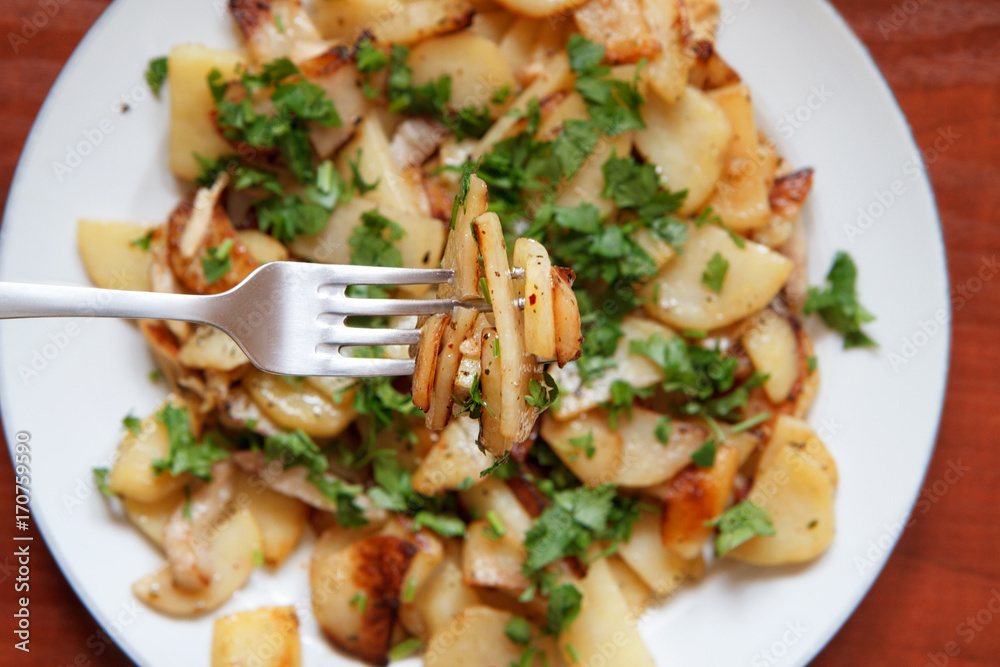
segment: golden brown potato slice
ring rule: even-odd
[[[495,318],[500,348],[500,364],[502,372],[501,401],[499,415],[502,436],[518,443],[527,439],[537,418],[538,409],[525,402],[531,380],[541,381],[537,365],[533,357],[524,352],[523,315],[515,303],[514,288],[510,274],[502,227],[498,216],[494,213],[487,213],[478,217],[474,223],[477,241],[483,258],[484,271]]]
[[[770,400],[777,404],[782,403],[789,395],[800,374],[800,355],[797,332],[788,318],[782,316],[772,309],[767,309],[753,317],[741,339],[742,344],[753,363],[755,369],[769,376],[763,387]]]
[[[590,565],[586,576],[576,584],[583,597],[579,615],[568,627],[559,638],[559,643],[567,660],[572,664],[593,664],[599,657],[603,658],[602,647],[606,651],[609,643],[617,648],[613,661],[606,663],[624,667],[651,667],[655,664],[638,632],[634,616],[630,615],[628,605],[611,572],[606,560],[600,559]],[[579,659],[575,659],[566,647],[571,645]]]
[[[553,283],[552,268],[548,253],[542,245],[533,239],[519,238],[515,243],[513,262],[515,267],[524,269],[523,292],[525,301],[524,312],[524,331],[526,352],[542,359],[553,359],[556,355],[556,339],[553,297]]]
[[[513,90],[517,85],[511,68],[497,45],[489,39],[464,31],[457,33],[426,40],[412,49],[408,63],[413,70],[413,85],[422,85],[448,75],[451,79],[451,96],[447,106],[455,111],[468,107],[479,109],[486,105],[494,108],[495,115],[499,115],[500,106],[490,102],[494,91],[505,86]]]
[[[298,619],[293,606],[264,608],[222,616],[215,621],[212,645],[211,667],[301,667],[301,647],[298,628]]]
[[[178,353],[178,360],[184,365],[190,368],[207,369],[222,371],[232,371],[250,362],[245,354],[229,335],[216,328],[206,325],[202,325],[195,328],[193,335],[182,344]]]
[[[699,555],[705,542],[712,535],[712,529],[704,524],[718,517],[727,506],[732,495],[733,482],[739,467],[739,455],[732,447],[722,446],[717,449],[714,465],[708,468],[702,468],[691,465],[679,473],[671,482],[666,493],[663,513],[662,536],[663,544],[685,558],[691,559]]]
[[[314,615],[323,631],[338,647],[368,662],[381,665],[386,663],[405,575],[418,549],[412,542],[392,535],[375,535],[340,549],[327,541],[325,532],[316,545],[310,568],[310,582]]]
[[[428,496],[437,495],[466,485],[480,482],[480,472],[490,466],[494,461],[493,456],[480,450],[477,444],[480,429],[479,422],[463,415],[452,420],[440,434],[437,441],[427,454],[413,475],[412,486],[417,492]]]
[[[82,219],[78,222],[77,235],[79,252],[91,282],[98,287],[107,289],[151,291],[150,270],[152,263],[152,253],[134,244],[158,228],[132,223]]]
[[[642,111],[647,128],[635,132],[635,148],[645,159],[659,167],[661,179],[666,187],[675,192],[686,189],[689,193],[679,212],[684,215],[699,211],[712,194],[725,166],[725,160],[732,134],[730,124],[721,108],[702,91],[689,86],[679,100],[673,101],[666,100],[657,92],[650,94]]]
[[[481,602],[477,591],[464,582],[461,564],[456,559],[446,558],[416,593],[414,605],[428,634],[428,638],[449,626],[454,618],[464,610]]]
[[[559,366],[563,367],[568,363],[577,359],[581,356],[583,339],[578,302],[575,294],[572,289],[573,273],[569,270],[554,266],[551,272],[553,293],[553,309],[555,324],[555,357]]]
[[[143,502],[127,497],[122,501],[124,512],[131,522],[157,546],[163,549],[164,545],[164,536],[163,529],[170,517],[176,509],[185,499],[184,489],[178,488],[160,499],[153,502]]]
[[[758,536],[738,546],[727,554],[735,559],[762,565],[777,565],[806,562],[817,557],[827,549],[833,538],[835,529],[834,496],[837,483],[837,468],[827,449],[807,424],[795,418],[783,416],[778,419],[773,436],[762,457],[747,498],[767,511],[775,529],[774,536]]]
[[[312,55],[324,48],[319,33],[300,0],[229,0],[229,9],[244,37],[251,55],[257,64],[261,65],[286,56],[295,60]]]
[[[723,229],[715,225],[707,225],[700,228],[691,228],[683,254],[666,265],[660,272],[642,291],[645,296],[657,299],[646,304],[645,309],[651,316],[677,329],[695,329],[712,330],[731,324],[764,308],[779,292],[792,271],[793,263],[786,257],[763,246],[746,240],[744,249],[740,249]],[[703,283],[703,277],[709,262],[717,254],[729,263],[718,294]]]
[[[480,428],[479,445],[496,457],[502,457],[512,448],[513,441],[503,435],[500,419],[500,412],[502,404],[502,396],[503,378],[501,365],[499,339],[495,328],[486,328],[481,335],[482,339],[480,363],[481,396],[484,406],[480,416]]]
[[[260,476],[239,472],[236,476],[235,500],[240,506],[248,508],[260,528],[261,542],[261,552],[265,563],[272,567],[279,567],[298,543],[307,520],[309,509],[301,500],[271,490]]]
[[[463,507],[471,514],[481,517],[486,517],[489,512],[493,512],[499,519],[507,533],[522,542],[526,533],[531,529],[532,519],[509,486],[505,482],[489,476],[480,484],[475,487],[460,491],[459,496]]]
[[[301,429],[312,437],[335,437],[350,425],[356,415],[352,405],[353,391],[344,392],[339,404],[319,390],[311,383],[284,376],[266,373],[255,368],[249,370],[243,380],[243,385],[264,414],[275,423],[289,430]]]
[[[469,190],[463,206],[459,209],[455,227],[449,232],[441,263],[442,268],[454,270],[454,277],[451,283],[442,284],[437,293],[440,298],[469,299],[480,298],[479,283],[480,279],[479,252],[471,222],[487,211],[487,186],[478,176],[472,175],[470,179]]]
[[[460,612],[449,625],[435,633],[429,641],[423,657],[425,667],[448,667],[482,665],[503,665],[516,664],[525,648],[515,644],[506,636],[505,629],[513,614],[484,606],[471,606]]]
[[[395,0],[340,0],[335,2],[325,1],[315,3],[318,26],[324,37],[348,44],[354,44],[366,30],[371,31],[376,39],[382,42],[412,44],[434,36],[459,30],[471,24],[474,13],[472,4],[463,0],[412,0],[402,3]]]
[[[615,481],[624,460],[624,445],[622,435],[608,426],[608,413],[602,409],[595,409],[567,421],[559,421],[547,414],[542,417],[541,435],[559,457],[584,484],[595,487]]]
[[[516,594],[525,590],[530,584],[522,572],[522,566],[527,556],[523,543],[511,534],[496,535],[487,520],[481,519],[469,524],[463,548],[462,569],[466,585],[500,589]]]
[[[127,432],[120,443],[115,461],[108,477],[108,484],[111,491],[119,495],[144,503],[154,503],[176,492],[186,483],[191,482],[191,477],[187,474],[176,476],[167,471],[157,475],[152,466],[154,461],[168,457],[170,445],[166,427],[156,419],[155,414],[141,420],[139,433]],[[173,399],[174,406],[181,406],[179,399]]]
[[[703,560],[700,555],[692,560],[687,560],[664,546],[661,536],[661,525],[662,521],[660,512],[642,512],[639,520],[634,526],[630,540],[619,547],[619,554],[625,562],[645,583],[656,597],[665,597],[675,592],[684,581],[698,576],[703,567]]]
[[[176,177],[193,182],[202,170],[194,154],[211,159],[233,152],[232,146],[218,131],[214,121],[214,102],[211,91],[206,82],[208,74],[214,69],[218,69],[225,79],[233,79],[238,65],[246,61],[246,55],[236,51],[211,49],[204,46],[192,44],[182,44],[172,48],[168,56],[170,113],[169,161],[171,170]]]
[[[232,506],[224,515],[225,519],[216,523],[209,539],[208,552],[216,570],[205,589],[188,590],[177,587],[174,583],[170,568],[165,567],[157,573],[144,578],[133,585],[133,593],[143,602],[155,610],[172,616],[187,617],[211,611],[219,607],[244,585],[255,567],[254,552],[261,549],[259,528],[248,510],[237,510]]]
[[[612,63],[635,63],[644,58],[649,60],[661,50],[659,35],[655,35],[646,19],[641,0],[618,0],[611,2],[604,0],[592,0],[574,10],[574,18],[582,35],[589,40],[603,45],[606,50],[606,59]]]
[[[670,479],[690,463],[692,454],[711,436],[707,428],[698,423],[678,420],[671,420],[671,433],[667,443],[661,443],[654,434],[663,417],[658,413],[636,406],[631,420],[624,418],[619,420],[617,432],[623,442],[622,462],[614,480],[618,486],[638,488],[651,486]]]
[[[429,409],[432,391],[436,374],[437,363],[442,337],[450,320],[448,314],[434,314],[421,326],[421,336],[417,351],[412,386],[412,401],[415,406],[425,412]]]
[[[451,418],[454,401],[454,389],[462,357],[460,346],[471,332],[478,316],[478,312],[468,308],[456,308],[443,334],[434,379],[434,386],[426,416],[427,427],[432,430],[442,430]]]

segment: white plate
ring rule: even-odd
[[[906,122],[868,55],[833,10],[821,0],[740,1],[724,3],[721,50],[751,84],[761,123],[795,166],[816,166],[815,188],[807,208],[812,284],[819,284],[837,249],[847,248],[859,263],[861,300],[880,318],[868,328],[882,346],[878,352],[843,352],[835,335],[817,332],[822,387],[810,419],[827,440],[840,468],[837,536],[830,551],[810,566],[774,570],[727,563],[713,569],[704,581],[642,619],[642,634],[662,665],[803,665],[822,648],[860,601],[885,562],[916,495],[932,450],[945,386],[949,328],[930,322],[948,307],[948,288],[941,236],[932,195]],[[9,444],[19,430],[32,434],[33,514],[59,564],[94,615],[133,658],[142,665],[206,664],[215,616],[267,603],[298,604],[307,664],[345,664],[319,636],[308,610],[305,544],[276,576],[258,571],[244,591],[217,612],[197,621],[173,621],[142,608],[131,596],[130,583],[158,567],[161,559],[136,531],[113,517],[92,487],[91,468],[108,460],[120,436],[120,419],[129,412],[148,414],[164,391],[145,378],[153,363],[133,325],[118,321],[25,320],[0,325],[0,396]],[[10,281],[87,284],[74,242],[77,217],[163,221],[179,192],[166,165],[167,104],[151,98],[142,77],[145,63],[181,41],[223,46],[236,42],[233,27],[221,0],[154,2],[119,0],[108,9],[74,54],[42,108],[19,165],[2,230],[0,278]],[[871,211],[859,226],[859,208]]]

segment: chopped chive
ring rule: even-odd
[[[772,417],[772,413],[768,411],[769,412],[764,412],[747,419],[732,426],[731,433],[737,433],[745,431],[754,427],[766,421]]]
[[[390,661],[400,660],[411,655],[420,649],[422,645],[421,640],[415,637],[403,641],[391,649],[388,653],[388,657]]]
[[[492,533],[488,535],[494,539],[498,539],[504,535],[506,531],[503,523],[499,516],[492,510],[489,510],[486,514],[486,519],[489,524],[489,528]]]

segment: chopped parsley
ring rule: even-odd
[[[264,555],[260,549],[253,549],[252,556],[254,565],[259,567],[264,565],[265,563]]]
[[[495,416],[495,414],[484,401],[481,394],[481,377],[476,373],[470,386],[469,397],[463,401],[455,400],[459,408],[456,416],[468,412],[471,419],[479,419],[484,408],[491,415]]]
[[[534,379],[530,380],[528,395],[525,396],[525,401],[529,406],[534,407],[541,411],[548,409],[557,399],[559,395],[559,389],[558,385],[549,373],[545,372],[543,375],[544,382],[540,382]]]
[[[150,60],[145,74],[146,81],[155,96],[159,96],[163,84],[166,80],[168,75],[168,59],[165,57],[159,57]]]
[[[587,459],[593,459],[596,453],[596,449],[593,443],[594,438],[593,431],[589,431],[586,435],[568,439],[570,446],[574,449],[583,451]]]
[[[421,640],[415,637],[412,637],[401,642],[389,650],[387,656],[390,661],[394,661],[401,660],[417,652],[423,645]]]
[[[412,603],[415,597],[417,586],[417,579],[412,577],[407,580],[406,585],[402,594],[401,599],[403,603]]]
[[[598,130],[611,137],[629,130],[646,128],[640,110],[644,100],[638,89],[636,80],[630,83],[609,78],[611,68],[601,64],[605,56],[605,47],[577,34],[570,37],[567,47],[571,67],[577,76],[574,88],[585,100],[590,118]]]
[[[234,142],[244,142],[254,148],[277,151],[285,164],[301,184],[305,185],[314,181],[313,150],[309,140],[309,122],[325,127],[341,126],[341,120],[334,105],[322,88],[304,78],[296,65],[286,58],[280,58],[263,65],[258,73],[242,72],[238,81],[226,84],[219,69],[213,69],[207,78],[216,107],[216,122],[225,137]],[[275,110],[273,115],[258,113],[253,104],[254,95],[266,92]],[[229,94],[229,87],[241,88],[238,94]]]
[[[856,286],[857,268],[849,254],[839,251],[829,272],[826,277],[827,284],[824,289],[811,287],[808,292],[808,296],[803,308],[804,314],[818,313],[826,325],[843,336],[845,349],[857,347],[878,347],[877,343],[861,330],[861,325],[872,321],[876,318],[859,303]]]
[[[201,264],[205,275],[206,283],[210,285],[216,282],[228,273],[231,269],[230,254],[236,243],[231,239],[226,239],[223,243],[216,247],[210,247],[206,249],[205,256],[201,258]]]
[[[659,442],[664,445],[668,444],[673,431],[672,422],[669,416],[663,416],[658,420],[654,430],[654,435]]]
[[[154,230],[150,230],[141,237],[129,241],[130,245],[134,246],[146,251],[150,250],[151,243],[154,236]]]
[[[110,469],[103,467],[93,469],[93,474],[96,487],[103,496],[107,498],[113,498],[117,496],[110,488],[108,484],[108,477],[110,473]]]
[[[190,416],[187,407],[178,408],[168,403],[156,414],[157,421],[163,424],[167,431],[169,443],[167,458],[153,460],[152,467],[156,474],[167,472],[176,476],[188,473],[207,481],[212,480],[211,467],[215,462],[228,458],[229,452],[222,446],[227,443],[223,435],[217,431],[210,431],[205,434],[201,443],[196,442],[190,426]]]
[[[818,364],[818,360],[816,356],[811,356],[807,358],[807,368],[810,373],[812,373],[816,371]]]
[[[692,461],[700,468],[706,468],[714,466],[717,450],[716,441],[713,437],[703,443],[700,448],[691,454]]]
[[[720,556],[724,554],[756,536],[771,536],[776,534],[774,527],[767,512],[748,499],[725,511],[721,516],[714,520],[706,523],[707,526],[717,527],[719,531],[715,541],[716,554]]]
[[[580,613],[582,598],[580,591],[573,584],[565,583],[555,587],[550,591],[546,615],[546,622],[545,631],[554,636],[560,635]]]
[[[733,425],[730,430],[732,434],[739,433],[750,429],[766,421],[772,417],[772,412],[766,411]]]
[[[414,515],[413,522],[413,529],[416,531],[423,527],[426,527],[444,537],[462,537],[465,533],[466,527],[464,522],[456,516],[436,514],[425,510],[421,510]]]
[[[217,179],[219,174],[225,172],[231,176],[231,186],[237,190],[245,190],[260,189],[275,195],[282,195],[283,191],[274,173],[252,167],[246,164],[236,155],[224,155],[214,159],[204,157],[196,153],[194,156],[201,170],[196,179],[196,184],[202,187],[211,187]]]
[[[349,602],[349,606],[356,608],[359,614],[363,614],[367,605],[367,594],[362,591],[354,595]]]
[[[135,436],[139,436],[142,431],[142,421],[130,414],[123,418],[122,423],[125,428]]]
[[[610,400],[603,405],[608,411],[608,422],[612,429],[616,429],[621,415],[625,414],[630,422],[632,418],[634,401],[638,398],[648,398],[655,392],[655,387],[640,388],[634,386],[623,380],[615,380],[610,387]]]
[[[359,73],[363,75],[364,81],[363,91],[366,97],[373,99],[379,95],[379,91],[371,85],[371,75],[384,69],[389,63],[389,57],[385,52],[374,45],[369,38],[364,38],[358,44],[355,55],[355,64]]]
[[[500,517],[492,509],[486,512],[486,519],[489,524],[485,533],[492,539],[498,539],[506,534],[506,529]]]
[[[374,459],[372,467],[375,485],[367,490],[367,495],[377,507],[414,516],[411,530],[415,532],[425,527],[445,537],[456,537],[464,535],[466,528],[465,523],[456,515],[457,509],[454,495],[428,497],[414,491],[412,487],[412,474],[398,465],[393,456],[381,455]]]
[[[508,622],[505,627],[505,633],[509,640],[516,644],[524,646],[528,645],[531,641],[531,634],[532,636],[531,626],[525,618],[518,616],[514,616]]]
[[[724,282],[729,268],[729,261],[724,258],[719,252],[715,252],[708,262],[705,270],[702,274],[701,281],[703,285],[716,294],[720,294]]]

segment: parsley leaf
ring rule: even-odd
[[[756,536],[769,536],[777,534],[767,512],[749,500],[746,500],[728,509],[718,518],[710,522],[706,522],[706,526],[718,527],[719,531],[715,541],[716,553],[721,556],[745,542]]]
[[[720,294],[725,279],[729,268],[729,262],[719,252],[715,252],[709,261],[704,272],[702,274],[701,280],[702,284],[715,293]]]
[[[427,527],[440,535],[444,537],[462,537],[465,533],[466,527],[464,522],[456,516],[436,514],[425,510],[420,510],[414,515],[412,527],[414,531],[418,530],[423,527]]]
[[[317,204],[304,201],[301,196],[294,194],[281,197],[273,197],[260,201],[254,205],[261,231],[267,232],[280,241],[287,242],[294,240],[296,236],[316,234],[326,226],[331,212]]]
[[[672,422],[669,416],[663,416],[658,420],[654,430],[654,435],[659,442],[664,445],[668,444],[673,431]]]
[[[177,476],[187,472],[206,481],[212,480],[211,465],[228,457],[228,451],[221,446],[226,442],[220,432],[212,431],[206,433],[201,443],[196,442],[190,427],[190,418],[187,406],[179,408],[167,403],[156,415],[156,419],[165,426],[168,435],[169,447],[167,458],[157,459],[152,462],[153,469],[158,475],[165,471]]]
[[[559,395],[559,386],[548,372],[543,373],[544,383],[541,383],[534,379],[530,380],[529,385],[529,392],[524,401],[529,405],[543,411],[547,409],[555,402]]]
[[[195,153],[194,156],[200,167],[201,171],[195,180],[200,187],[209,187],[216,182],[219,173],[226,172],[230,173],[232,187],[238,190],[260,189],[275,195],[282,195],[283,191],[274,173],[254,168],[247,165],[236,155],[224,155],[213,160]]]
[[[562,167],[564,178],[569,179],[575,175],[586,160],[592,153],[601,134],[591,122],[577,120],[568,120],[563,123],[563,128],[552,144],[552,154]]]
[[[603,405],[608,411],[608,422],[612,429],[617,429],[619,416],[626,414],[630,422],[632,418],[632,409],[636,398],[648,398],[654,393],[655,387],[638,388],[622,380],[615,380],[610,387],[610,400]]]
[[[122,421],[124,427],[134,435],[139,436],[142,431],[142,424],[141,420],[129,414]]]
[[[94,468],[92,472],[94,477],[96,487],[103,496],[107,498],[113,498],[117,496],[110,488],[107,481],[110,473],[110,469],[101,467],[102,468]]]
[[[575,33],[570,39],[567,46],[571,67],[577,75],[574,88],[585,100],[591,120],[606,135],[613,136],[632,129],[642,129],[646,127],[639,110],[644,101],[635,82],[630,83],[609,78],[610,67],[600,65],[606,55],[604,46],[590,41]]]
[[[490,414],[495,416],[492,410],[485,403],[481,394],[481,378],[479,374],[476,374],[470,386],[469,397],[464,401],[455,400],[459,406],[459,410],[455,416],[468,412],[471,419],[479,419],[484,408]]]
[[[131,245],[147,251],[150,249],[151,243],[154,236],[154,230],[150,230],[141,237],[134,239],[129,242]]]
[[[168,61],[166,57],[159,57],[149,61],[147,69],[145,73],[145,78],[151,90],[155,96],[159,96],[163,84],[166,80],[168,75]]]
[[[360,224],[354,228],[349,239],[351,250],[351,263],[357,265],[388,267],[402,267],[402,255],[395,243],[404,238],[405,232],[399,225],[373,209],[362,214]]]
[[[210,247],[206,249],[206,256],[201,258],[201,264],[205,275],[206,283],[210,285],[216,282],[229,272],[231,268],[230,254],[236,243],[231,239],[226,239],[223,243],[216,247]]]
[[[589,431],[586,435],[568,439],[569,445],[575,449],[583,450],[587,459],[592,459],[596,453],[596,449],[593,443],[594,438],[593,431]]]
[[[557,636],[576,619],[581,609],[582,595],[574,585],[566,583],[553,588],[549,595],[549,600],[546,612],[546,632],[552,635]]]
[[[531,640],[531,627],[527,620],[519,616],[514,616],[508,622],[505,627],[505,634],[513,643],[524,646],[529,644]]]
[[[713,437],[703,443],[700,448],[691,454],[691,459],[698,467],[703,468],[713,467],[717,451],[716,442]]]
[[[836,256],[833,264],[826,277],[827,285],[823,291],[816,287],[810,287],[803,311],[806,315],[818,313],[828,327],[844,336],[844,349],[856,347],[878,347],[877,343],[861,330],[861,325],[872,321],[876,318],[859,303],[856,286],[857,268],[853,260],[846,252],[840,251]]]

